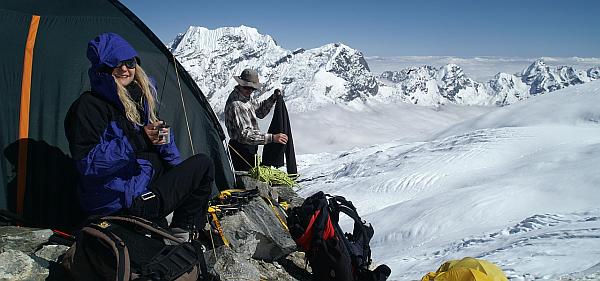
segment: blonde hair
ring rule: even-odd
[[[151,124],[159,120],[156,115],[156,107],[157,103],[156,96],[156,91],[153,86],[151,86],[149,79],[142,67],[138,64],[135,69],[134,82],[137,82],[141,89],[143,96],[147,102],[149,114],[149,120]],[[120,100],[124,107],[126,116],[128,120],[143,127],[142,119],[136,107],[136,103],[133,101],[126,88],[119,83],[115,77],[115,83],[117,87],[117,93]]]

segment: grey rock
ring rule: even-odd
[[[205,258],[209,267],[212,272],[217,272],[222,281],[254,280],[259,281],[260,280],[260,273],[256,267],[252,264],[247,256],[245,257],[227,247],[220,247],[212,251],[205,252]]]
[[[261,273],[262,280],[294,280],[309,281],[313,280],[310,271],[310,267],[304,262],[304,253],[298,252],[294,252],[285,258],[273,263],[269,263],[262,261],[254,261],[257,263],[257,267]]]
[[[278,196],[280,202],[283,201],[288,202],[291,208],[292,207],[300,206],[303,202],[304,198],[300,197],[293,189],[292,187],[286,186],[275,186],[271,187],[273,190]]]
[[[35,252],[35,256],[42,258],[48,261],[50,261],[57,262],[59,257],[66,252],[69,248],[69,247],[62,245],[44,245],[41,249]]]
[[[250,190],[251,189],[267,190],[269,189],[269,185],[265,183],[251,177],[246,174],[236,174],[236,183],[238,187]]]
[[[282,185],[270,186],[265,183],[246,175],[237,175],[236,180],[239,186],[246,189],[258,189],[261,196],[266,197],[270,197],[277,201],[285,201],[289,203],[291,207],[300,206],[304,200],[304,199],[297,194],[292,187]]]
[[[50,236],[53,234],[51,230],[47,229],[38,229],[12,226],[0,227],[0,253],[10,249],[11,250],[21,251],[27,254],[31,254],[37,250],[40,244],[47,242]]]
[[[39,258],[30,256],[20,251],[8,249],[0,253],[0,280],[9,280],[13,281],[20,280],[45,280],[49,274],[49,264],[46,260]]]
[[[254,258],[269,261],[274,261],[283,257],[296,250],[296,245],[275,214],[273,208],[266,203],[262,198],[258,197],[252,199],[248,205],[241,211],[233,215],[224,217],[221,222],[225,237],[229,240],[234,251],[241,253],[249,253]],[[279,215],[283,220],[284,216],[279,212]]]

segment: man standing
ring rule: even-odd
[[[225,124],[227,128],[230,139],[229,143],[233,165],[236,171],[247,171],[254,166],[254,157],[258,150],[258,145],[263,145],[269,143],[275,143],[286,144],[288,139],[287,135],[282,133],[275,134],[265,133],[261,132],[258,125],[257,117],[263,119],[269,112],[275,103],[278,95],[281,95],[281,91],[277,88],[271,96],[262,102],[258,102],[250,96],[254,91],[260,89],[262,85],[259,82],[258,73],[252,69],[244,69],[240,76],[233,76],[238,83],[229,96],[225,106]]]

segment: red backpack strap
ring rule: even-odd
[[[311,247],[313,234],[313,227],[316,220],[321,211],[322,210],[317,210],[312,216],[306,229],[302,236],[296,240],[297,244],[301,247],[302,247],[304,251],[308,251]]]
[[[313,227],[316,220],[321,213],[321,210],[317,210],[312,216],[306,229],[302,236],[296,240],[297,244],[302,247],[306,251],[310,250],[312,245],[313,232],[314,228]],[[326,241],[334,237],[335,237],[335,231],[331,221],[331,217],[328,217],[325,226],[322,237],[323,240]]]

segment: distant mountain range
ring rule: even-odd
[[[239,75],[244,68],[253,68],[258,71],[263,86],[259,96],[269,96],[276,87],[284,90],[288,108],[295,112],[304,112],[332,104],[343,104],[360,106],[370,101],[383,102],[399,101],[428,106],[451,103],[463,105],[491,105],[504,106],[518,101],[573,85],[580,84],[600,78],[600,66],[581,71],[565,66],[550,68],[540,58],[521,72],[516,74],[500,73],[487,82],[478,82],[468,77],[458,65],[450,64],[437,68],[426,66],[411,67],[406,69],[385,71],[378,76],[372,73],[362,53],[341,43],[329,44],[313,49],[286,50],[277,45],[271,36],[261,34],[254,28],[244,26],[219,28],[214,30],[192,26],[184,33],[180,34],[167,46],[192,76],[209,100],[218,115],[222,114],[227,96],[236,84],[233,75]]]

